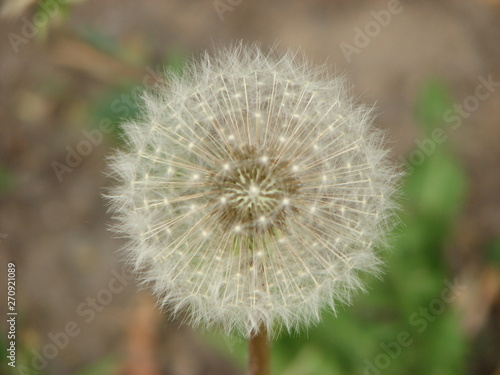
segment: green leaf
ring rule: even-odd
[[[463,204],[466,190],[466,177],[463,169],[451,155],[439,146],[434,153],[427,158],[421,166],[417,167],[414,171],[408,178],[406,182],[405,190],[407,194],[405,198],[412,213],[429,224],[430,230],[434,230],[441,231],[447,229],[453,223]]]
[[[443,124],[445,112],[451,108],[452,102],[450,98],[449,91],[441,81],[434,79],[426,83],[417,100],[416,111],[416,119],[421,124],[426,136],[429,136],[433,129]]]
[[[34,22],[37,30],[36,37],[37,41],[46,41],[48,37],[51,27],[55,25],[62,25],[69,17],[73,0],[41,0],[36,3],[36,9],[34,14],[45,21],[39,22]]]
[[[116,142],[121,142],[123,133],[120,125],[128,120],[136,119],[140,111],[139,107],[140,101],[140,95],[144,89],[142,85],[138,84],[135,85],[131,83],[113,90],[100,97],[91,107],[89,115],[89,122],[94,124],[94,128],[107,128],[112,130],[111,134]]]
[[[284,375],[332,375],[344,373],[338,368],[335,368],[331,360],[323,354],[315,345],[309,344],[302,347],[298,355],[291,359],[288,367],[284,371],[276,372],[274,373],[280,373]]]
[[[103,32],[90,26],[82,27],[78,30],[79,35],[85,42],[91,46],[96,48],[112,56],[120,57],[123,52],[119,41],[114,37],[109,34]]]
[[[487,263],[496,267],[500,267],[500,238],[497,238],[493,240],[485,247],[485,256]]]
[[[86,367],[74,373],[74,375],[104,375],[113,374],[117,373],[122,365],[120,358],[111,356],[109,356],[89,365]]]
[[[178,76],[182,76],[188,58],[186,53],[182,49],[176,48],[172,48],[168,53],[165,60],[169,71],[173,73]]]
[[[0,166],[0,192],[6,193],[11,192],[14,186],[14,175],[12,171],[6,167],[2,166]]]

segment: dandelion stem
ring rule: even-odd
[[[264,325],[261,325],[259,330],[257,332],[253,333],[249,340],[249,350],[248,375],[270,375],[269,362],[270,364],[270,345],[267,331]]]

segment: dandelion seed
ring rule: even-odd
[[[227,331],[237,331],[248,337],[262,328],[273,334],[283,328],[290,330],[317,322],[321,309],[349,301],[352,294],[360,288],[359,272],[377,272],[379,261],[375,249],[382,241],[393,206],[391,199],[394,189],[396,174],[387,159],[381,136],[372,126],[368,109],[355,106],[347,96],[344,80],[327,76],[326,68],[313,68],[290,53],[276,59],[254,47],[240,46],[188,64],[182,77],[168,76],[168,82],[153,94],[145,94],[141,120],[123,125],[130,147],[113,158],[111,168],[120,183],[110,194],[118,230],[130,238],[127,248],[137,268],[142,270],[163,305],[177,312],[185,310],[187,318],[195,325],[220,325]]]

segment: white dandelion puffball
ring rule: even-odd
[[[359,271],[376,272],[380,263],[375,250],[385,234],[393,206],[391,197],[395,189],[396,174],[387,157],[381,134],[372,127],[369,110],[354,105],[347,95],[344,79],[329,77],[325,66],[315,68],[289,52],[278,58],[242,44],[187,64],[182,77],[170,74],[157,89],[144,95],[140,120],[124,124],[128,151],[119,151],[111,160],[111,170],[120,183],[109,193],[118,231],[128,236],[127,254],[137,270],[141,271],[145,282],[151,284],[162,305],[174,313],[179,313],[193,325],[214,325],[249,336],[263,326],[271,333],[283,328],[290,330],[317,322],[322,308],[335,308],[339,302],[349,302],[352,292],[362,289]]]

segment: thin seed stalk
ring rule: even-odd
[[[249,352],[248,371],[248,375],[270,375],[270,344],[268,334],[266,329],[264,325],[261,325],[258,331],[251,336],[249,340]]]

